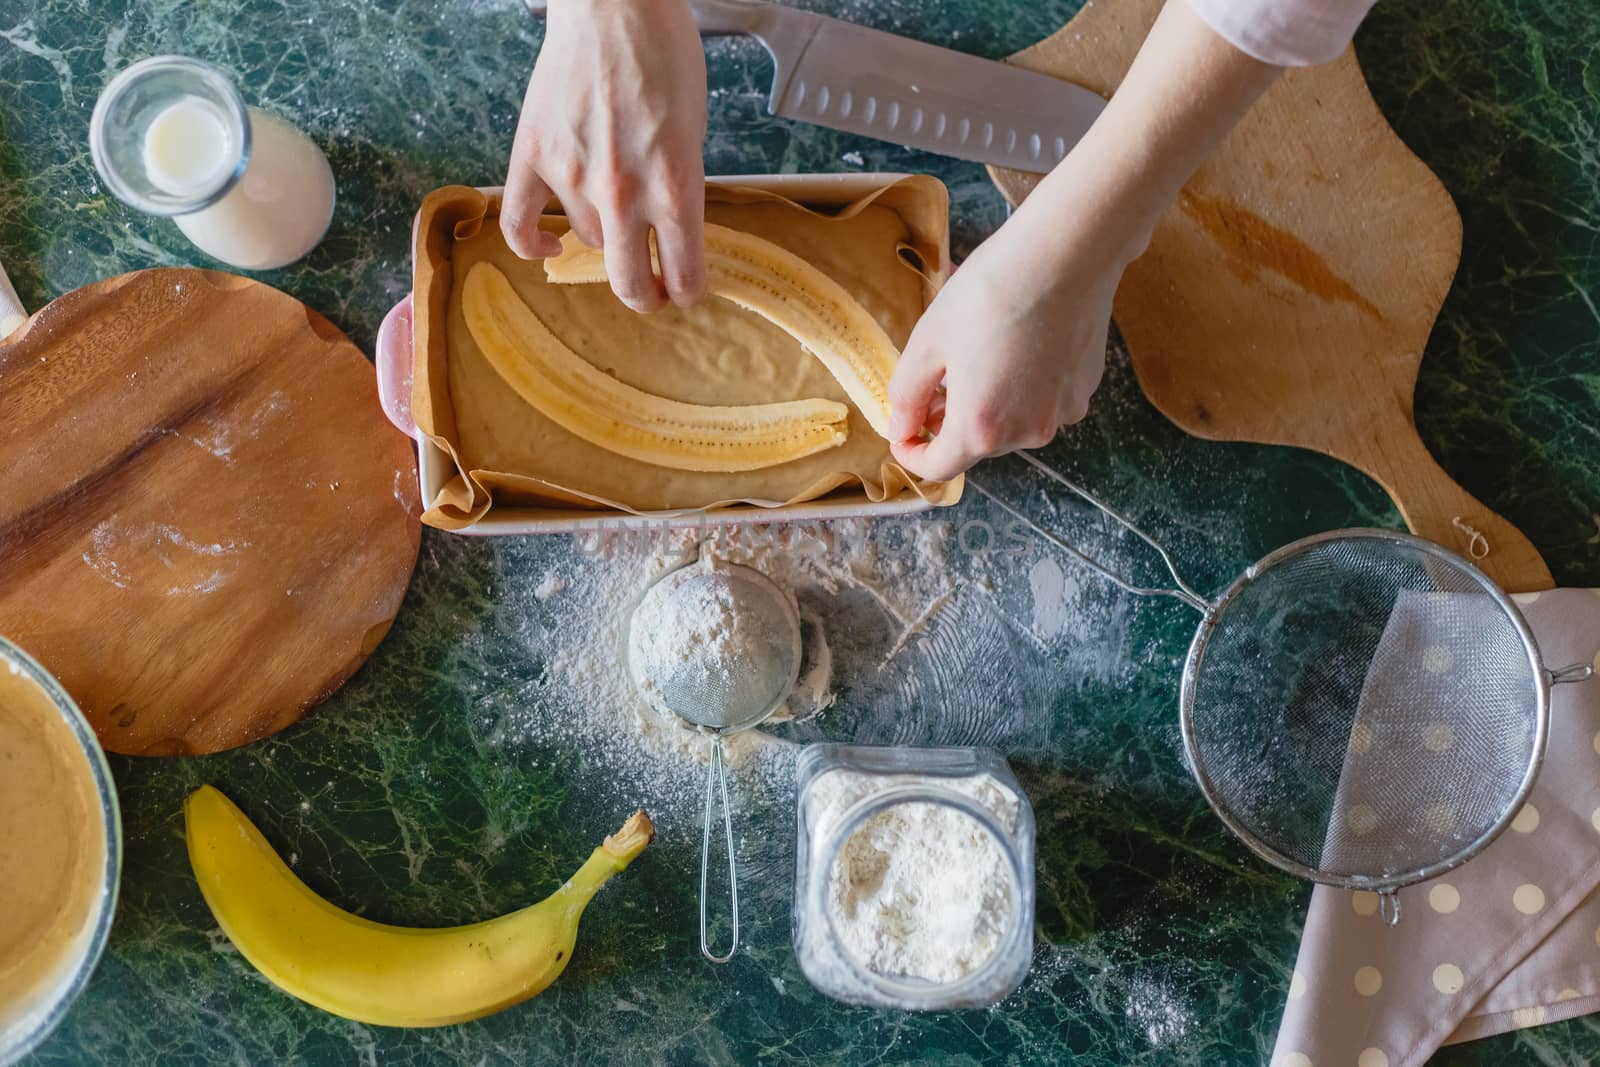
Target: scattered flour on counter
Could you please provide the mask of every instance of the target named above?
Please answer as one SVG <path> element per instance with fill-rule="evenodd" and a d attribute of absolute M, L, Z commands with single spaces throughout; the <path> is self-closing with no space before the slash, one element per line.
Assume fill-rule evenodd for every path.
<path fill-rule="evenodd" d="M 833 705 L 838 696 L 831 687 L 833 666 L 832 653 L 825 630 L 818 618 L 801 614 L 803 645 L 806 654 L 802 661 L 802 671 L 784 708 L 780 709 L 777 717 L 779 721 L 814 718 Z"/>
<path fill-rule="evenodd" d="M 531 594 L 549 621 L 527 637 L 543 660 L 543 672 L 524 690 L 490 694 L 486 703 L 503 713 L 492 721 L 490 740 L 494 743 L 528 742 L 575 746 L 582 760 L 601 769 L 619 790 L 649 806 L 688 813 L 702 794 L 708 736 L 651 708 L 637 689 L 626 667 L 628 623 L 640 594 L 655 578 L 682 563 L 681 547 L 663 538 L 659 543 L 579 560 L 564 569 L 562 594 L 540 599 L 536 587 Z M 728 739 L 729 762 L 744 772 L 755 770 L 755 786 L 779 776 L 758 753 L 766 739 L 753 732 Z"/>
<path fill-rule="evenodd" d="M 483 673 L 484 684 L 475 701 L 472 723 L 476 743 L 506 750 L 511 760 L 528 759 L 527 749 L 554 749 L 575 761 L 581 775 L 612 801 L 647 807 L 664 835 L 686 839 L 697 832 L 709 751 L 707 734 L 652 708 L 637 689 L 627 670 L 627 628 L 634 606 L 653 580 L 684 562 L 693 541 L 658 533 L 654 537 L 601 545 L 577 543 L 552 555 L 549 540 L 533 544 L 497 538 L 486 547 L 498 558 L 492 569 L 506 577 L 531 570 L 543 580 L 495 582 L 492 595 L 498 622 L 467 641 L 461 653 Z M 738 803 L 767 804 L 790 789 L 794 747 L 754 730 L 730 736 L 725 746 Z M 495 634 L 510 632 L 524 647 L 530 670 L 498 649 Z M 541 598 L 539 587 L 560 582 L 561 591 Z"/>
<path fill-rule="evenodd" d="M 695 558 L 696 531 L 645 531 L 576 535 L 561 556 L 539 553 L 541 580 L 534 586 L 511 583 L 495 587 L 501 611 L 543 667 L 532 680 L 489 685 L 477 701 L 476 730 L 485 744 L 571 747 L 620 794 L 663 811 L 695 812 L 703 799 L 708 735 L 651 707 L 635 686 L 626 664 L 628 627 L 635 604 L 655 579 Z M 790 593 L 805 589 L 827 595 L 871 585 L 895 619 L 921 611 L 911 603 L 949 585 L 950 579 L 935 561 L 893 559 L 876 575 L 864 547 L 871 541 L 871 525 L 858 519 L 811 527 L 735 527 L 704 530 L 704 553 L 758 569 Z M 728 736 L 725 747 L 734 785 L 761 799 L 788 793 L 795 746 L 756 729 Z M 771 717 L 773 723 L 811 718 L 833 704 L 835 659 L 824 621 L 802 606 L 803 671 L 790 700 Z M 511 541 L 494 541 L 488 548 L 501 558 L 496 571 L 515 574 L 529 549 Z"/>
<path fill-rule="evenodd" d="M 1029 743 L 1044 728 L 1017 714 L 1010 723 L 995 707 L 1048 708 L 1025 688 L 1046 666 L 1027 664 L 1023 682 L 1005 650 L 1031 655 L 1013 637 L 1039 643 L 1030 626 L 1037 611 L 1055 612 L 1058 635 L 1086 636 L 1096 607 L 1071 596 L 1063 607 L 1043 609 L 1030 599 L 1029 568 L 1042 550 L 1036 542 L 1014 543 L 997 530 L 990 553 L 971 550 L 985 538 L 967 535 L 943 513 L 895 519 L 718 527 L 697 531 L 612 531 L 575 535 L 563 544 L 495 538 L 488 546 L 496 574 L 534 578 L 495 582 L 496 630 L 516 635 L 537 668 L 530 677 L 512 662 L 499 673 L 489 670 L 477 701 L 476 732 L 482 744 L 570 749 L 621 798 L 692 816 L 696 834 L 708 752 L 706 734 L 650 707 L 628 674 L 627 643 L 629 618 L 651 581 L 695 558 L 698 543 L 710 557 L 758 569 L 798 600 L 804 649 L 800 677 L 789 700 L 769 721 L 781 733 L 816 737 L 806 721 L 822 714 L 825 734 L 876 743 Z M 795 744 L 776 738 L 763 726 L 726 739 L 732 785 L 757 802 L 782 802 L 791 788 Z M 835 722 L 840 687 L 849 688 L 848 723 Z M 965 732 L 955 715 L 983 720 Z"/>
<path fill-rule="evenodd" d="M 1125 1011 L 1131 1022 L 1143 1029 L 1147 1040 L 1153 1048 L 1169 1047 L 1189 1035 L 1195 1021 L 1181 997 L 1163 987 L 1157 979 L 1149 976 L 1138 976 L 1131 983 L 1127 993 Z"/>
<path fill-rule="evenodd" d="M 1063 632 L 1071 621 L 1079 587 L 1076 577 L 1066 574 L 1061 563 L 1052 555 L 1043 555 L 1035 562 L 1030 572 L 1030 583 L 1033 599 L 1032 623 L 1035 635 L 1047 642 Z"/>

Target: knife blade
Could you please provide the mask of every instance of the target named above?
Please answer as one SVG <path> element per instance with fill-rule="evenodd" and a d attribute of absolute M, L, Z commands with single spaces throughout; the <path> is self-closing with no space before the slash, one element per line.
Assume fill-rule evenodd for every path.
<path fill-rule="evenodd" d="M 1107 103 L 1097 94 L 1066 81 L 819 14 L 755 0 L 689 0 L 703 36 L 743 34 L 756 38 L 773 57 L 775 72 L 767 108 L 776 115 L 954 157 L 1036 173 L 1047 173 L 1080 140 Z M 546 0 L 527 0 L 531 9 L 542 15 Z"/>

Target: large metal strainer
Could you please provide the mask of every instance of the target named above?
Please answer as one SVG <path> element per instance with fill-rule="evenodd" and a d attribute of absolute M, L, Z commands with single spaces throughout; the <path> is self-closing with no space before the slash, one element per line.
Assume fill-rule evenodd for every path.
<path fill-rule="evenodd" d="M 1287 545 L 1251 566 L 1214 600 L 1206 600 L 1181 579 L 1166 549 L 1131 521 L 1031 455 L 1015 453 L 1045 475 L 1090 503 L 1156 549 L 1174 580 L 1174 589 L 1135 585 L 1033 521 L 980 484 L 968 483 L 1010 515 L 1128 592 L 1177 598 L 1203 614 L 1189 651 L 1181 689 L 1180 720 L 1186 754 L 1202 792 L 1219 817 L 1259 856 L 1283 870 L 1321 883 L 1377 891 L 1387 921 L 1398 920 L 1397 889 L 1446 871 L 1474 856 L 1510 824 L 1531 789 L 1546 747 L 1551 685 L 1589 677 L 1588 665 L 1549 671 L 1521 614 L 1511 599 L 1474 565 L 1430 541 L 1388 530 L 1350 529 L 1311 536 Z"/>

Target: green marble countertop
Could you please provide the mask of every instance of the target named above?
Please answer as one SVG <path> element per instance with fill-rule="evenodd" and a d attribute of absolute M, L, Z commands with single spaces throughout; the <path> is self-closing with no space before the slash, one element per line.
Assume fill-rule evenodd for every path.
<path fill-rule="evenodd" d="M 692 887 L 699 828 L 693 800 L 656 810 L 663 838 L 590 907 L 572 968 L 538 999 L 480 1022 L 434 1031 L 385 1030 L 345 1022 L 279 994 L 243 963 L 216 928 L 187 870 L 180 809 L 186 791 L 210 781 L 234 796 L 314 888 L 373 917 L 422 925 L 474 921 L 544 896 L 618 819 L 625 803 L 594 753 L 556 742 L 495 740 L 493 709 L 538 695 L 539 633 L 559 604 L 500 594 L 535 581 L 568 547 L 565 538 L 489 542 L 427 532 L 416 576 L 395 630 L 355 680 L 303 725 L 236 753 L 182 762 L 114 759 L 129 847 L 111 947 L 86 994 L 36 1062 L 779 1064 L 1247 1064 L 1269 1051 L 1309 890 L 1251 860 L 1208 812 L 1181 764 L 1174 685 L 1193 622 L 1182 608 L 1094 590 L 1086 639 L 1005 649 L 1017 667 L 1003 694 L 1042 727 L 1002 738 L 1039 811 L 1038 954 L 1026 985 L 996 1010 L 914 1016 L 841 1007 L 810 990 L 787 941 L 793 805 L 781 786 L 746 799 L 745 954 L 715 969 L 696 954 Z M 251 101 L 297 117 L 328 150 L 341 190 L 331 235 L 304 264 L 267 276 L 369 344 L 382 314 L 409 286 L 408 225 L 421 196 L 442 183 L 498 184 L 540 28 L 513 0 L 206 0 L 8 0 L 0 5 L 0 253 L 29 304 L 131 268 L 200 261 L 170 223 L 131 215 L 96 183 L 85 144 L 94 96 L 112 73 L 143 55 L 184 51 L 226 67 Z M 1377 98 L 1403 138 L 1443 177 L 1465 217 L 1465 259 L 1427 353 L 1416 402 L 1422 434 L 1452 474 L 1531 535 L 1563 584 L 1600 584 L 1600 8 L 1567 0 L 1447 0 L 1436 4 L 1380 4 L 1357 42 Z M 1315 530 L 1399 521 L 1375 485 L 1337 463 L 1289 450 L 1199 442 L 1180 434 L 1147 405 L 1119 351 L 1090 418 L 1051 447 L 1051 457 L 1167 535 L 1194 581 L 1211 589 L 1268 549 Z M 769 118 L 763 106 L 769 64 L 752 42 L 712 43 L 710 172 L 929 170 L 951 185 L 958 250 L 967 250 L 1003 219 L 1003 205 L 979 168 Z M 1049 34 L 1077 7 L 1066 0 L 817 0 L 816 7 L 990 57 Z M 1440 1064 L 1600 1063 L 1596 1022 L 1581 1019 L 1444 1051 Z M 813 735 L 849 738 L 872 685 L 849 677 Z M 957 740 L 930 701 L 917 728 L 927 740 Z M 1000 578 L 1024 580 L 1043 550 L 1030 545 Z M 1004 465 L 992 476 L 1023 493 L 1021 477 Z"/>

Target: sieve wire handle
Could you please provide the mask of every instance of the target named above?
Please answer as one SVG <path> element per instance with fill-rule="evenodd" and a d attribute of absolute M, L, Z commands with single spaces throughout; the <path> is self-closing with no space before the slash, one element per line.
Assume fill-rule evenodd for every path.
<path fill-rule="evenodd" d="M 1596 669 L 1593 665 L 1579 662 L 1566 667 L 1547 671 L 1549 684 L 1553 685 L 1578 683 L 1589 679 L 1595 675 Z M 1596 655 L 1596 662 L 1600 664 L 1600 655 Z"/>
<path fill-rule="evenodd" d="M 1163 596 L 1181 600 L 1209 619 L 1213 611 L 1211 603 L 1184 581 L 1166 548 L 1121 512 L 1100 500 L 1030 453 L 1021 450 L 1011 453 L 1028 463 L 1051 480 L 1064 487 L 1137 536 L 1159 554 L 1177 588 L 1142 587 L 1133 584 L 1058 535 L 1045 529 L 1002 498 L 968 475 L 966 480 L 969 485 L 1033 532 L 1127 592 L 1147 596 Z"/>
<path fill-rule="evenodd" d="M 721 735 L 712 738 L 707 776 L 704 812 L 699 904 L 700 950 L 708 961 L 719 964 L 729 962 L 736 953 L 739 937 L 739 914 L 736 865 L 723 743 Z M 732 939 L 726 954 L 718 955 L 711 950 L 708 937 L 708 893 L 711 839 L 713 820 L 713 799 L 718 786 L 720 791 L 728 864 L 732 926 Z"/>

